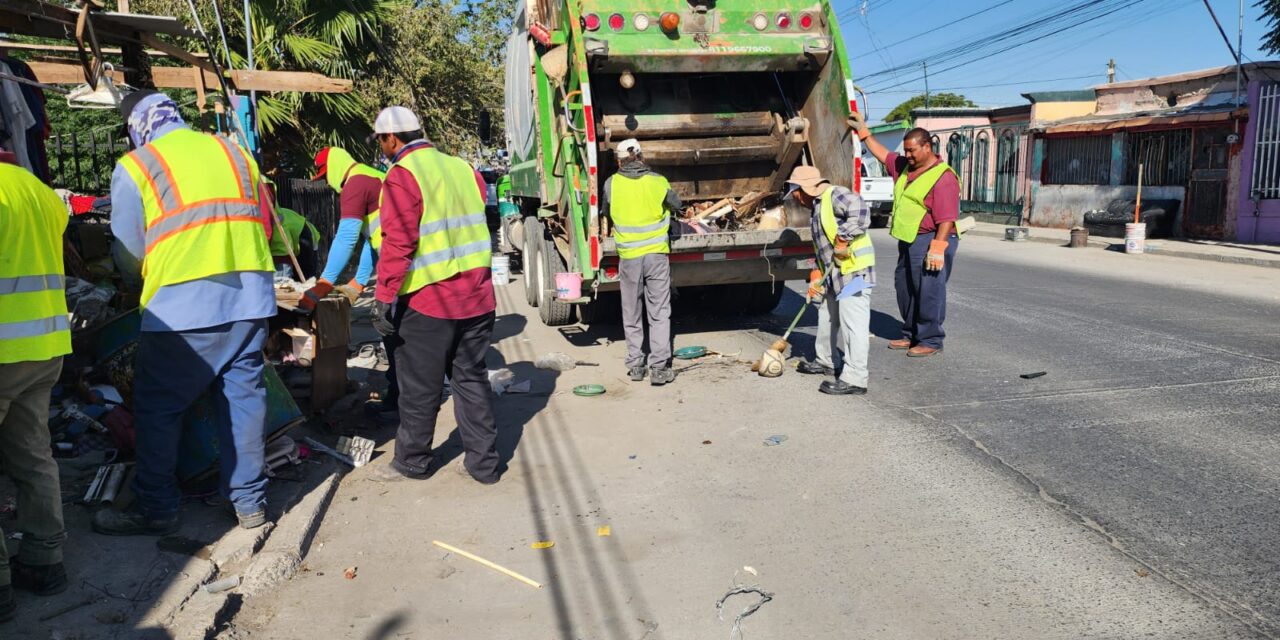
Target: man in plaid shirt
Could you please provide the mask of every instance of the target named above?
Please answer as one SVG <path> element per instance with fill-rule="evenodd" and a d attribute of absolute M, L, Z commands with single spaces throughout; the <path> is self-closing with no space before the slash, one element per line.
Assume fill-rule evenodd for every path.
<path fill-rule="evenodd" d="M 788 181 L 788 194 L 802 205 L 812 209 L 812 231 L 819 267 L 811 273 L 808 300 L 819 305 L 819 318 L 815 344 L 816 360 L 800 362 L 798 369 L 801 373 L 833 376 L 835 380 L 824 380 L 819 387 L 820 392 L 832 395 L 866 394 L 869 374 L 867 368 L 870 334 L 870 291 L 875 285 L 874 250 L 867 235 L 871 222 L 870 210 L 859 195 L 844 187 L 831 185 L 815 167 L 801 166 L 795 169 Z"/>

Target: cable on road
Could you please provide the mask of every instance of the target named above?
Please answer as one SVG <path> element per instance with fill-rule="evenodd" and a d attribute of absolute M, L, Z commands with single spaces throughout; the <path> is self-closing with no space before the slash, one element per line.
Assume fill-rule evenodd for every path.
<path fill-rule="evenodd" d="M 728 591 L 716 604 L 718 618 L 723 621 L 723 610 L 725 602 L 732 596 L 753 593 L 760 596 L 759 601 L 744 609 L 737 615 L 730 633 L 730 640 L 740 640 L 745 637 L 741 627 L 744 619 L 757 611 L 765 604 L 773 599 L 774 594 L 753 586 L 738 585 Z"/>

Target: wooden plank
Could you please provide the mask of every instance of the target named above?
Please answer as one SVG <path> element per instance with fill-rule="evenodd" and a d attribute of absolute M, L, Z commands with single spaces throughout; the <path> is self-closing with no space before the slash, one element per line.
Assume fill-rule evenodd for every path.
<path fill-rule="evenodd" d="M 24 43 L 5 40 L 0 40 L 0 47 L 15 50 L 26 50 L 48 52 L 58 52 L 77 53 L 77 48 L 73 46 Z M 123 51 L 118 47 L 102 47 L 102 53 L 110 55 L 122 55 Z M 154 49 L 149 49 L 144 52 L 151 57 L 170 57 L 170 54 Z M 190 52 L 190 55 L 204 59 L 208 57 L 206 53 Z"/>
<path fill-rule="evenodd" d="M 169 44 L 148 33 L 140 33 L 142 42 L 169 55 L 184 61 L 194 66 L 202 68 L 208 71 L 213 71 L 214 68 L 209 60 L 193 54 L 180 47 Z"/>
<path fill-rule="evenodd" d="M 316 73 L 291 71 L 231 70 L 228 74 L 236 88 L 243 91 L 290 92 L 290 91 L 316 93 L 348 93 L 352 91 L 352 81 L 347 79 L 332 78 Z"/>
<path fill-rule="evenodd" d="M 323 75 L 307 72 L 233 70 L 229 74 L 232 87 L 242 91 L 254 90 L 263 92 L 294 91 L 324 93 L 349 93 L 353 87 L 350 80 L 328 78 Z M 84 84 L 84 75 L 79 64 L 72 62 L 51 62 L 31 61 L 30 64 L 39 81 L 46 84 Z M 150 69 L 157 88 L 196 88 L 196 82 L 192 67 L 165 67 L 155 66 Z M 205 70 L 204 74 L 205 87 L 219 87 L 217 75 Z M 124 74 L 117 70 L 112 77 L 114 82 L 120 83 L 124 82 Z"/>

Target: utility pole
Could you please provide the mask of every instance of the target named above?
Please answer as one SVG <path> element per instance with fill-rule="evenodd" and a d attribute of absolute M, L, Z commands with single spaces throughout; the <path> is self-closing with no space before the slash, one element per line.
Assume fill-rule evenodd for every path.
<path fill-rule="evenodd" d="M 1236 92 L 1235 101 L 1237 106 L 1241 105 L 1242 79 L 1243 36 L 1244 24 L 1244 0 L 1240 0 L 1239 5 L 1238 39 L 1236 50 L 1238 53 L 1236 57 L 1237 66 L 1236 75 Z"/>
<path fill-rule="evenodd" d="M 925 87 L 925 108 L 930 108 L 930 96 L 928 79 L 928 75 L 927 62 L 923 62 L 924 77 Z"/>
<path fill-rule="evenodd" d="M 1109 59 L 1108 63 L 1107 76 L 1107 84 L 1115 84 L 1116 67 L 1114 59 Z"/>

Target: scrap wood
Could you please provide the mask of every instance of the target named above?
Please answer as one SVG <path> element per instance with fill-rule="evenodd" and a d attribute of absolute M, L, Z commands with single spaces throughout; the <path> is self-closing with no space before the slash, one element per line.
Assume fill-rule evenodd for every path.
<path fill-rule="evenodd" d="M 437 540 L 433 540 L 433 544 L 441 548 L 476 562 L 535 588 L 542 589 L 543 585 L 527 577 L 480 557 L 457 548 Z"/>

